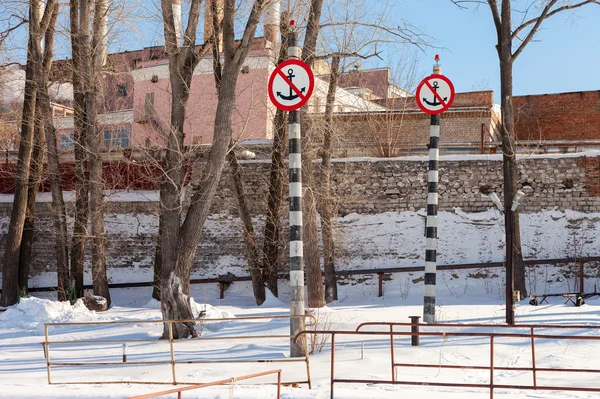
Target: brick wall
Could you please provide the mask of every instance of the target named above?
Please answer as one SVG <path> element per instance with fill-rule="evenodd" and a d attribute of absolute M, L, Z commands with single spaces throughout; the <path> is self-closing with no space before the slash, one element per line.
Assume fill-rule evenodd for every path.
<path fill-rule="evenodd" d="M 600 197 L 600 157 L 584 157 L 578 164 L 579 168 L 584 168 L 586 173 L 587 179 L 587 190 L 590 196 L 596 197 Z"/>
<path fill-rule="evenodd" d="M 570 141 L 591 140 L 600 140 L 600 91 L 521 96 L 514 97 L 513 102 L 515 113 L 516 132 L 519 140 L 566 140 Z"/>
<path fill-rule="evenodd" d="M 422 112 L 417 106 L 414 98 L 401 98 L 386 101 L 390 111 L 382 113 L 336 115 L 334 120 L 335 146 L 338 156 L 395 156 L 417 151 L 422 152 L 428 149 L 430 126 L 430 116 Z M 441 115 L 441 148 L 470 148 L 476 152 L 481 145 L 482 125 L 486 131 L 493 131 L 495 115 L 493 109 L 493 91 L 488 91 L 477 92 L 457 93 L 451 109 Z M 491 138 L 486 134 L 485 141 L 489 142 Z"/>
<path fill-rule="evenodd" d="M 336 115 L 334 128 L 336 140 L 335 148 L 339 156 L 395 156 L 412 151 L 426 151 L 429 142 L 430 126 L 430 117 L 422 112 L 390 113 L 363 115 Z M 492 123 L 492 109 L 478 109 L 480 110 L 447 112 L 441 116 L 441 147 L 464 147 L 477 151 L 481 142 L 482 125 L 489 128 Z M 488 135 L 485 141 L 489 141 Z"/>

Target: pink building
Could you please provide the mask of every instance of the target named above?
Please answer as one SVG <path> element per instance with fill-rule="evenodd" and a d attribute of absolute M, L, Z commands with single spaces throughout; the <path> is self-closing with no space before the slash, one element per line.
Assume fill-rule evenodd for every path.
<path fill-rule="evenodd" d="M 100 103 L 99 124 L 104 133 L 105 148 L 151 147 L 164 145 L 164 131 L 169 128 L 171 101 L 168 61 L 162 46 L 109 55 L 109 67 L 113 72 L 104 77 Z M 245 63 L 240 72 L 236 93 L 236 106 L 233 112 L 233 137 L 242 140 L 263 140 L 272 138 L 272 116 L 275 110 L 268 100 L 266 89 L 269 75 L 275 65 L 270 57 L 272 44 L 264 38 L 255 38 Z M 186 145 L 210 144 L 212 140 L 217 99 L 213 73 L 212 56 L 204 58 L 195 69 L 188 102 L 185 128 Z M 55 118 L 55 122 L 59 135 L 59 147 L 65 150 L 73 147 L 73 120 L 71 116 Z M 68 61 L 58 61 L 55 78 L 68 81 L 68 75 L 60 79 L 60 71 L 68 66 Z"/>
<path fill-rule="evenodd" d="M 268 99 L 266 88 L 270 72 L 274 69 L 271 57 L 270 43 L 263 38 L 257 38 L 240 72 L 236 92 L 236 105 L 233 111 L 233 137 L 242 140 L 263 140 L 272 138 L 271 123 L 273 108 Z M 164 146 L 164 132 L 169 128 L 170 120 L 171 98 L 168 63 L 166 59 L 142 61 L 138 67 L 130 72 L 134 82 L 133 93 L 133 127 L 130 146 Z M 194 72 L 184 129 L 186 134 L 185 145 L 211 144 L 214 128 L 214 120 L 217 104 L 217 96 L 213 72 L 213 57 L 206 57 L 199 63 Z"/>

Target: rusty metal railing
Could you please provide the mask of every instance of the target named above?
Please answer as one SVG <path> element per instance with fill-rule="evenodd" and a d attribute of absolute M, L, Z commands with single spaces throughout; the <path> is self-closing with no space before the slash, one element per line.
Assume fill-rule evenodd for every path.
<path fill-rule="evenodd" d="M 284 363 L 305 362 L 307 380 L 297 381 L 286 381 L 285 384 L 306 384 L 312 389 L 310 371 L 309 350 L 303 357 L 274 359 L 274 358 L 235 359 L 197 360 L 177 360 L 175 354 L 175 343 L 179 346 L 201 341 L 214 341 L 255 339 L 287 339 L 292 341 L 296 338 L 291 335 L 278 334 L 266 335 L 232 335 L 216 337 L 203 337 L 187 340 L 178 340 L 173 338 L 173 323 L 181 323 L 185 322 L 200 323 L 231 321 L 254 321 L 278 319 L 305 318 L 310 320 L 309 328 L 316 325 L 317 321 L 315 317 L 311 315 L 303 316 L 253 316 L 234 318 L 179 320 L 151 320 L 92 322 L 78 323 L 44 323 L 45 339 L 42 343 L 46 362 L 48 384 L 52 384 L 51 371 L 52 367 L 88 367 L 92 366 L 103 367 L 115 367 L 137 365 L 171 365 L 171 382 L 157 381 L 87 381 L 79 382 L 75 381 L 61 382 L 59 384 L 118 384 L 122 383 L 133 384 L 198 384 L 198 381 L 188 382 L 182 382 L 177 379 L 176 364 L 254 363 Z M 136 343 L 152 343 L 156 344 L 168 342 L 170 361 L 126 361 L 127 355 L 123 354 L 123 361 L 97 362 L 84 361 L 80 362 L 55 362 L 51 361 L 50 347 L 59 345 L 70 346 L 100 345 L 111 344 L 118 346 L 123 346 Z M 49 327 L 63 326 L 76 327 L 99 325 L 138 325 L 141 324 L 168 324 L 168 340 L 146 339 L 103 339 L 81 340 L 68 340 L 50 341 Z"/>
<path fill-rule="evenodd" d="M 331 334 L 330 398 L 334 398 L 334 383 L 385 384 L 434 386 L 445 387 L 478 388 L 489 389 L 490 399 L 494 399 L 494 389 L 520 390 L 600 392 L 600 387 L 577 386 L 539 385 L 538 380 L 538 372 L 595 373 L 600 374 L 600 369 L 537 367 L 536 362 L 536 352 L 535 339 L 600 341 L 600 336 L 541 334 L 535 332 L 540 329 L 567 329 L 587 331 L 600 331 L 600 326 L 570 325 L 522 325 L 512 326 L 488 324 L 429 324 L 407 323 L 369 322 L 359 325 L 355 331 L 339 331 L 327 330 L 301 331 L 295 338 L 299 339 L 305 334 Z M 416 335 L 423 337 L 472 337 L 489 338 L 489 366 L 445 364 L 415 363 L 396 363 L 394 352 L 394 338 L 398 336 L 412 337 Z M 390 361 L 392 378 L 388 380 L 380 379 L 359 379 L 335 378 L 335 338 L 340 335 L 369 336 L 387 336 L 390 340 Z M 397 380 L 396 370 L 399 367 L 451 369 L 464 369 L 489 371 L 489 383 L 471 383 Z M 494 338 L 513 338 L 528 339 L 531 349 L 531 367 L 499 366 L 494 363 Z M 494 371 L 519 371 L 532 373 L 532 385 L 498 384 L 494 382 Z M 451 328 L 483 328 L 509 330 L 527 329 L 522 333 L 498 332 L 465 332 L 447 331 Z M 416 326 L 442 329 L 446 331 L 395 331 L 393 327 L 405 327 L 409 328 Z M 390 331 L 360 331 L 365 326 L 377 326 L 388 327 Z M 590 347 L 590 352 L 596 351 Z"/>
<path fill-rule="evenodd" d="M 222 380 L 210 382 L 209 383 L 197 384 L 191 386 L 172 389 L 153 393 L 130 397 L 125 399 L 146 399 L 153 398 L 174 393 L 178 394 L 177 398 L 182 399 L 182 392 L 192 390 L 208 387 L 234 383 L 238 381 L 246 380 L 268 375 L 277 374 L 277 391 L 276 398 L 279 399 L 281 396 L 281 369 L 272 370 L 238 377 L 234 377 Z"/>

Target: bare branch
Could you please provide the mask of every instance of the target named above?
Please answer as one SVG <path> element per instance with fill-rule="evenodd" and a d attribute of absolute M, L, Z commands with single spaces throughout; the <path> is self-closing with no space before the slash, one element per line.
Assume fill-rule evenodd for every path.
<path fill-rule="evenodd" d="M 200 12 L 200 5 L 202 2 L 202 0 L 193 0 L 191 3 L 188 20 L 188 24 L 185 31 L 184 38 L 183 47 L 193 47 L 195 43 L 196 32 L 199 20 Z"/>
<path fill-rule="evenodd" d="M 493 18 L 495 26 L 497 31 L 498 37 L 498 43 L 500 43 L 500 30 L 502 22 L 501 19 L 498 9 L 497 1 L 495 0 L 488 0 L 488 4 L 490 8 Z"/>
<path fill-rule="evenodd" d="M 58 8 L 58 4 L 57 0 L 48 0 L 44 13 L 40 22 L 40 31 L 39 29 L 40 34 L 44 34 L 47 31 L 50 24 L 54 17 L 53 18 L 54 12 L 54 8 Z"/>
<path fill-rule="evenodd" d="M 340 58 L 338 59 L 347 58 L 355 58 L 353 57 L 364 59 L 368 59 L 374 57 L 376 57 L 382 60 L 384 59 L 380 55 L 383 51 L 376 51 L 373 53 L 366 55 L 364 55 L 358 52 L 347 52 L 341 51 L 343 52 L 335 52 L 322 55 L 315 57 L 315 60 L 322 60 L 332 58 Z"/>
<path fill-rule="evenodd" d="M 175 26 L 173 10 L 171 0 L 161 0 L 161 6 L 163 14 L 164 28 L 165 43 L 166 51 L 169 56 L 174 56 L 177 52 L 178 45 L 177 40 L 177 36 L 175 30 Z"/>
<path fill-rule="evenodd" d="M 24 25 L 28 23 L 28 20 L 26 19 L 13 14 L 10 18 L 15 17 L 19 19 L 20 20 L 18 24 L 14 26 L 10 27 L 6 30 L 2 32 L 0 32 L 0 47 L 2 46 L 5 41 L 10 35 L 11 33 L 19 28 Z"/>
<path fill-rule="evenodd" d="M 523 40 L 517 49 L 512 56 L 511 62 L 513 61 L 519 56 L 526 46 L 533 38 L 539 29 L 542 23 L 547 17 L 550 10 L 557 0 L 550 0 L 544 8 L 542 12 L 535 23 L 535 24 L 528 34 Z"/>
<path fill-rule="evenodd" d="M 322 28 L 329 28 L 350 25 L 371 28 L 382 31 L 399 38 L 403 41 L 417 46 L 422 49 L 422 46 L 425 46 L 429 44 L 422 38 L 427 36 L 424 33 L 413 30 L 406 22 L 403 27 L 399 25 L 395 28 L 391 28 L 374 23 L 370 23 L 359 21 L 341 21 L 337 22 L 324 23 L 319 26 Z"/>
<path fill-rule="evenodd" d="M 600 5 L 600 1 L 596 0 L 588 0 L 573 4 L 567 4 L 561 7 L 559 7 L 547 13 L 542 19 L 546 19 L 563 11 L 570 10 L 589 4 L 596 4 Z M 537 22 L 543 16 L 539 16 L 531 19 L 523 23 L 514 30 L 512 34 L 512 39 L 515 39 L 519 33 L 521 31 L 528 26 L 532 24 Z"/>
<path fill-rule="evenodd" d="M 9 62 L 7 63 L 0 64 L 0 69 L 6 68 L 7 67 L 12 66 L 14 65 L 24 69 L 27 66 L 18 62 Z"/>
<path fill-rule="evenodd" d="M 265 0 L 255 0 L 250 14 L 247 21 L 242 38 L 240 42 L 238 50 L 235 55 L 235 61 L 238 69 L 241 65 L 241 64 L 245 59 L 251 46 L 250 43 L 253 39 L 263 11 L 264 10 Z"/>

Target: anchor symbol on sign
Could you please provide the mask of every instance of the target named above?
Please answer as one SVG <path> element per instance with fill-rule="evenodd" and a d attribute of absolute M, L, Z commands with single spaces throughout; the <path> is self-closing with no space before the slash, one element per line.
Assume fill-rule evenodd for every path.
<path fill-rule="evenodd" d="M 437 101 L 437 98 L 434 92 L 434 97 L 433 102 L 428 101 L 425 97 L 423 97 L 423 101 L 427 104 L 431 106 L 434 106 L 443 105 L 443 104 Z M 437 91 L 439 87 L 439 83 L 436 81 L 434 81 L 432 85 L 435 92 L 437 92 Z M 443 100 L 445 102 L 447 101 L 447 97 L 444 97 Z"/>
<path fill-rule="evenodd" d="M 292 87 L 290 85 L 289 90 L 289 95 L 287 96 L 281 94 L 281 92 L 276 92 L 277 97 L 279 97 L 284 100 L 289 101 L 299 98 L 299 95 L 294 94 Z M 294 72 L 292 68 L 289 68 L 287 76 L 290 82 L 292 82 L 295 76 L 293 72 Z M 306 87 L 304 87 L 299 90 L 303 93 L 307 92 L 306 91 Z"/>

